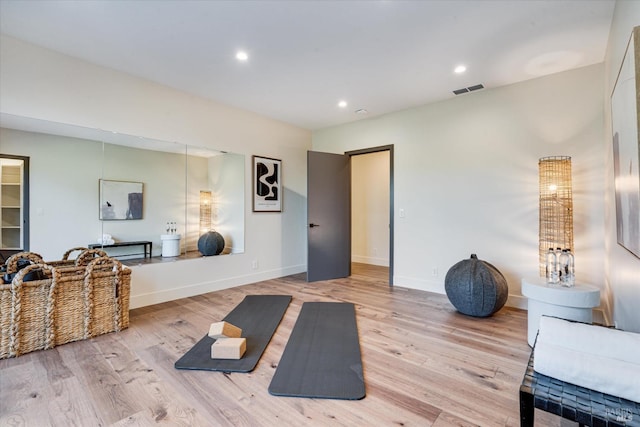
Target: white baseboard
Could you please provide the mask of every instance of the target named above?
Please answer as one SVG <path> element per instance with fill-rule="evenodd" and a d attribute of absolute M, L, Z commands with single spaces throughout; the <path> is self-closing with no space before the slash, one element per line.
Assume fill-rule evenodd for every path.
<path fill-rule="evenodd" d="M 444 283 L 437 280 L 426 280 L 411 278 L 400 276 L 394 276 L 394 286 L 398 286 L 421 290 L 441 294 L 446 294 Z M 505 306 L 527 310 L 527 298 L 521 295 L 517 295 L 509 294 Z"/>
<path fill-rule="evenodd" d="M 130 300 L 130 308 L 132 309 L 202 294 L 252 283 L 286 276 L 301 273 L 306 271 L 306 265 L 298 265 L 243 275 L 187 285 L 173 288 L 163 289 L 153 292 L 135 295 L 131 295 Z"/>
<path fill-rule="evenodd" d="M 528 308 L 527 298 L 521 295 L 517 295 L 509 294 L 505 305 L 511 307 L 527 310 Z"/>
<path fill-rule="evenodd" d="M 358 255 L 352 255 L 352 262 L 361 263 L 380 266 L 389 267 L 389 260 L 384 258 L 373 257 Z"/>
<path fill-rule="evenodd" d="M 413 278 L 402 276 L 394 276 L 394 286 L 398 286 L 403 287 L 441 294 L 445 294 L 444 283 L 437 280 L 426 280 Z"/>

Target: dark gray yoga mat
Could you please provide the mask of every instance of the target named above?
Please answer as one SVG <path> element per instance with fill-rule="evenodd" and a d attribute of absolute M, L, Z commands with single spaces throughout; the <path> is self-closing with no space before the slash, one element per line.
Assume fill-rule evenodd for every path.
<path fill-rule="evenodd" d="M 365 395 L 365 389 L 358 333 L 354 305 L 350 303 L 316 302 L 305 302 L 302 308 L 269 387 L 271 395 L 297 397 L 361 400 Z"/>
<path fill-rule="evenodd" d="M 292 297 L 287 295 L 249 295 L 222 320 L 232 324 L 242 329 L 242 337 L 246 338 L 246 352 L 240 360 L 211 359 L 211 346 L 216 340 L 206 335 L 183 356 L 174 365 L 176 369 L 220 371 L 227 372 L 251 372 L 257 364 L 285 313 Z"/>

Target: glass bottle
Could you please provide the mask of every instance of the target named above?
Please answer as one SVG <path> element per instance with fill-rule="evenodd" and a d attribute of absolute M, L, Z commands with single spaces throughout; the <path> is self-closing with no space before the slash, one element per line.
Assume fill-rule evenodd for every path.
<path fill-rule="evenodd" d="M 568 286 L 569 257 L 567 249 L 563 249 L 560 254 L 558 258 L 558 263 L 559 269 L 558 267 L 560 283 L 564 286 Z"/>
<path fill-rule="evenodd" d="M 567 277 L 566 282 L 566 286 L 571 287 L 575 286 L 575 258 L 570 249 L 567 249 L 568 262 L 567 266 L 566 275 Z"/>
<path fill-rule="evenodd" d="M 545 259 L 546 277 L 547 283 L 554 284 L 558 283 L 557 258 L 556 254 L 553 248 L 549 248 L 549 250 L 546 254 Z"/>

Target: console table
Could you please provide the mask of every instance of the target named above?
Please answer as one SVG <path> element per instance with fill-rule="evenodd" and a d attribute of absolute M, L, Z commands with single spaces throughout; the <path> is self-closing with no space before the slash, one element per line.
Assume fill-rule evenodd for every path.
<path fill-rule="evenodd" d="M 592 324 L 592 309 L 600 304 L 600 292 L 598 288 L 592 285 L 584 284 L 577 284 L 572 287 L 564 287 L 560 285 L 548 284 L 544 278 L 525 278 L 521 280 L 522 294 L 528 298 L 528 344 L 533 347 L 539 326 L 540 316 L 545 315 Z"/>
<path fill-rule="evenodd" d="M 143 247 L 144 252 L 142 253 L 138 252 L 134 253 L 116 255 L 115 257 L 121 256 L 125 256 L 143 254 L 145 258 L 149 257 L 150 259 L 152 256 L 152 241 L 132 241 L 128 242 L 118 242 L 111 244 L 107 245 L 99 244 L 89 244 L 87 248 L 94 249 L 110 248 L 121 247 L 125 247 L 136 246 Z"/>

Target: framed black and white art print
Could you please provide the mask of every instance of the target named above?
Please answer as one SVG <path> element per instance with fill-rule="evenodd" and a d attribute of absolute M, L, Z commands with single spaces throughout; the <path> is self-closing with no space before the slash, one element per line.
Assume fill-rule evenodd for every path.
<path fill-rule="evenodd" d="M 618 243 L 640 259 L 640 107 L 640 37 L 640 27 L 634 27 L 614 88 L 611 99 L 611 104 L 613 139 L 613 160 L 615 184 L 615 196 L 617 237 Z"/>
<path fill-rule="evenodd" d="M 253 155 L 252 160 L 253 193 L 252 196 L 254 212 L 282 212 L 282 160 Z"/>

